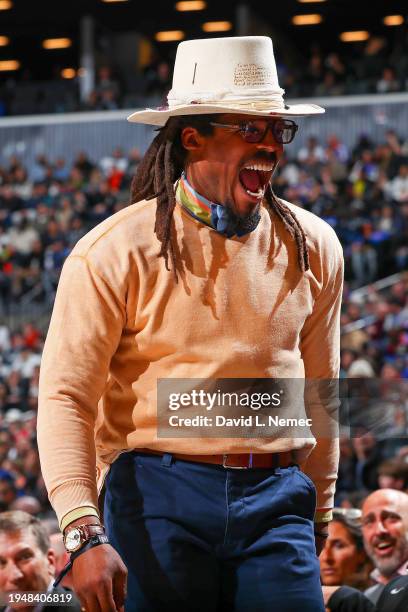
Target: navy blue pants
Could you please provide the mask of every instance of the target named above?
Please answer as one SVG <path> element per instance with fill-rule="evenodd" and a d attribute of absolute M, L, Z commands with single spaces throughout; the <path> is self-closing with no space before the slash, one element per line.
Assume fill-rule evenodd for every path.
<path fill-rule="evenodd" d="M 128 567 L 128 587 L 125 611 L 133 612 L 324 612 L 313 532 L 313 518 L 315 507 L 315 490 L 312 482 L 295 465 L 287 468 L 237 470 L 214 465 L 175 460 L 171 455 L 155 456 L 133 452 L 121 454 L 112 467 L 107 477 L 105 503 L 105 523 L 110 540 Z"/>

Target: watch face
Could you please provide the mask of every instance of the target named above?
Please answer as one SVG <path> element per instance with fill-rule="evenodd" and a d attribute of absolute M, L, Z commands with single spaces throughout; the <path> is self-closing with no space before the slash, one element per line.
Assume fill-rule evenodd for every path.
<path fill-rule="evenodd" d="M 74 552 L 80 547 L 81 543 L 81 533 L 79 529 L 74 528 L 68 532 L 65 537 L 65 546 L 68 552 Z"/>

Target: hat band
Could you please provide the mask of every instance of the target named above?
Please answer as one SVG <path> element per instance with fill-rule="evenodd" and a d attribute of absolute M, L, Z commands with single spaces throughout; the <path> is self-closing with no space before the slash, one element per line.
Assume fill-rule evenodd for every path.
<path fill-rule="evenodd" d="M 235 92 L 228 91 L 208 92 L 198 92 L 194 95 L 190 92 L 183 95 L 181 92 L 174 92 L 171 90 L 168 95 L 168 104 L 169 108 L 192 104 L 208 104 L 229 107 L 233 105 L 250 108 L 255 106 L 261 110 L 275 108 L 279 111 L 285 107 L 283 99 L 284 90 L 280 88 L 267 93 L 265 90 L 254 89 L 238 96 Z"/>

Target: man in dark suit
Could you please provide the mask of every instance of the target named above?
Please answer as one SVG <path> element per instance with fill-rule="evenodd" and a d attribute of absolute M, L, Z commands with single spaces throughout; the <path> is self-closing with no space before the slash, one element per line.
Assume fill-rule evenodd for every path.
<path fill-rule="evenodd" d="M 408 609 L 408 575 L 400 576 L 387 584 L 384 588 L 375 608 L 375 612 L 406 612 Z"/>
<path fill-rule="evenodd" d="M 50 545 L 49 537 L 44 527 L 38 519 L 22 511 L 0 512 L 0 593 L 2 609 L 8 612 L 44 612 L 57 609 L 61 612 L 79 612 L 81 607 L 75 595 L 67 589 L 61 588 L 53 588 L 53 584 L 55 572 L 55 554 Z"/>

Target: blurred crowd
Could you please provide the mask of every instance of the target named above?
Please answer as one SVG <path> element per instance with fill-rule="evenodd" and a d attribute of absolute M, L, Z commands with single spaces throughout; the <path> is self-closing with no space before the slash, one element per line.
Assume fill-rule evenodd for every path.
<path fill-rule="evenodd" d="M 408 231 L 408 143 L 402 141 L 393 130 L 387 130 L 383 142 L 374 143 L 367 135 L 362 134 L 351 150 L 334 134 L 329 136 L 326 143 L 319 143 L 316 138 L 310 137 L 306 145 L 300 149 L 296 159 L 287 158 L 281 162 L 278 176 L 274 181 L 275 192 L 285 199 L 310 210 L 332 225 L 339 237 L 345 250 L 346 270 L 346 279 L 351 281 L 352 287 L 369 283 L 394 271 L 406 269 L 408 261 L 407 235 Z"/>
<path fill-rule="evenodd" d="M 391 580 L 408 559 L 408 509 L 405 518 L 406 547 L 399 546 L 402 535 L 388 534 L 386 522 L 382 538 L 367 535 L 370 522 L 378 521 L 378 508 L 365 512 L 374 491 L 408 492 L 408 408 L 407 404 L 408 352 L 408 276 L 404 275 L 408 260 L 408 147 L 395 132 L 388 131 L 382 142 L 374 143 L 364 134 L 350 151 L 335 134 L 322 143 L 312 137 L 296 156 L 284 158 L 274 179 L 274 189 L 278 195 L 315 213 L 333 226 L 343 244 L 346 263 L 346 277 L 342 315 L 341 378 L 366 380 L 371 411 L 367 409 L 367 397 L 350 398 L 352 435 L 345 433 L 341 441 L 342 457 L 336 500 L 339 519 L 332 524 L 331 533 L 321 560 L 323 584 L 327 585 L 326 597 L 356 596 L 354 590 L 337 592 L 340 585 L 362 590 Z M 130 184 L 142 155 L 136 149 L 126 152 L 117 148 L 97 162 L 81 151 L 72 164 L 39 156 L 31 167 L 25 167 L 15 156 L 0 171 L 0 321 L 0 425 L 0 511 L 20 510 L 50 521 L 55 530 L 55 518 L 47 500 L 36 448 L 36 420 L 39 368 L 46 327 L 30 317 L 33 304 L 43 304 L 48 312 L 52 305 L 62 265 L 73 246 L 90 228 L 128 204 Z M 342 545 L 353 551 L 348 574 L 335 568 L 337 551 Z M 384 557 L 395 559 L 383 577 L 381 561 Z M 377 283 L 378 279 L 395 275 L 388 283 Z M 397 501 L 404 509 L 405 498 L 398 497 Z M 387 422 L 380 416 L 386 413 L 392 420 Z M 356 413 L 364 418 L 353 422 Z M 366 513 L 372 517 L 364 523 Z M 347 522 L 350 517 L 354 533 Z"/>
<path fill-rule="evenodd" d="M 408 144 L 403 142 L 393 130 L 385 133 L 383 142 L 375 143 L 363 134 L 350 151 L 334 133 L 321 143 L 311 136 L 295 157 L 283 157 L 274 180 L 274 188 L 277 195 L 313 212 L 333 226 L 343 244 L 346 264 L 346 295 L 343 325 L 370 316 L 374 325 L 364 330 L 374 341 L 382 334 L 381 320 L 390 332 L 392 346 L 380 348 L 397 354 L 407 337 L 396 332 L 404 316 L 404 292 L 402 286 L 377 294 L 374 289 L 363 304 L 348 296 L 357 288 L 406 269 L 408 260 Z M 130 183 L 140 160 L 140 153 L 136 148 L 127 153 L 118 148 L 98 161 L 93 160 L 84 152 L 79 152 L 71 165 L 63 159 L 50 160 L 41 155 L 27 168 L 14 156 L 7 165 L 0 168 L 0 314 L 7 315 L 33 302 L 52 302 L 61 267 L 65 258 L 78 239 L 95 225 L 128 203 Z"/>
<path fill-rule="evenodd" d="M 126 156 L 119 148 L 95 164 L 85 153 L 79 153 L 72 165 L 68 166 L 63 158 L 51 162 L 41 155 L 28 170 L 15 158 L 11 158 L 8 168 L 0 168 L 0 313 L 9 314 L 17 303 L 22 304 L 32 295 L 36 301 L 47 301 L 51 304 L 63 262 L 75 243 L 92 227 L 128 203 L 130 183 L 140 159 L 139 150 L 133 150 Z"/>
<path fill-rule="evenodd" d="M 406 69 L 407 65 L 407 60 L 403 51 L 405 42 L 399 41 L 393 45 L 382 36 L 371 36 L 364 45 L 347 50 L 347 53 L 334 50 L 324 53 L 318 43 L 312 45 L 309 57 L 303 65 L 281 65 L 280 83 L 289 96 L 295 97 L 314 96 L 335 96 L 353 94 L 364 94 L 377 93 L 381 94 L 406 91 L 407 83 Z"/>
<path fill-rule="evenodd" d="M 383 94 L 406 91 L 408 83 L 407 74 L 408 62 L 405 50 L 406 42 L 398 39 L 392 42 L 381 36 L 371 36 L 366 42 L 325 50 L 316 42 L 312 44 L 308 55 L 292 46 L 276 48 L 279 80 L 288 97 L 317 97 L 364 94 Z M 100 64 L 96 70 L 94 87 L 86 100 L 80 99 L 79 75 L 69 80 L 57 76 L 54 81 L 35 82 L 26 71 L 18 80 L 9 78 L 0 84 L 0 116 L 12 115 L 101 110 L 112 110 L 137 106 L 145 107 L 147 99 L 153 105 L 165 104 L 167 94 L 171 87 L 171 68 L 174 58 L 154 50 L 151 61 L 140 70 L 125 74 L 122 68 L 112 63 Z"/>

